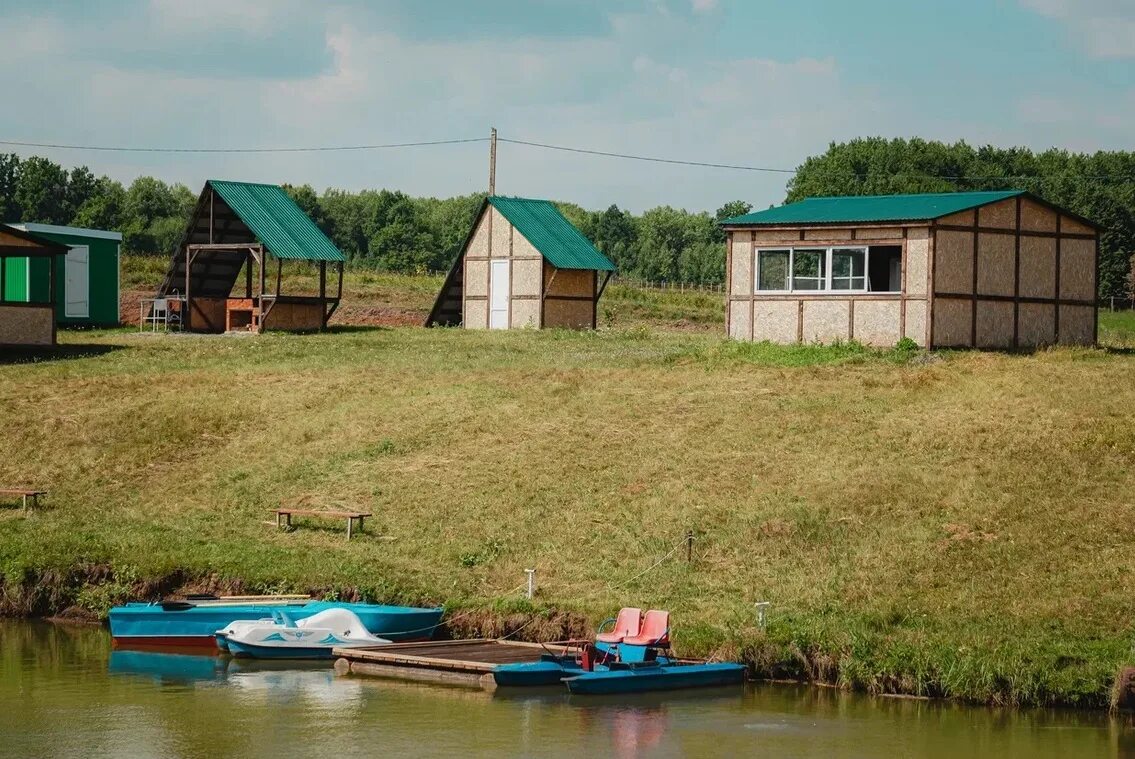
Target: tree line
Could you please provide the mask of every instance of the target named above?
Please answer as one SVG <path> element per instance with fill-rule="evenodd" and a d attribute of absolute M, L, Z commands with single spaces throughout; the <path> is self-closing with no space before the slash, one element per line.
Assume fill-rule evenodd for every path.
<path fill-rule="evenodd" d="M 973 147 L 962 141 L 952 144 L 916 139 L 864 138 L 830 146 L 824 154 L 807 159 L 788 184 L 788 202 L 818 196 L 998 190 L 1026 190 L 1101 225 L 1099 295 L 1125 297 L 1131 290 L 1131 257 L 1135 250 L 1135 152 L 1117 151 L 1080 154 L 1054 148 L 1038 153 L 1022 148 Z"/>
<path fill-rule="evenodd" d="M 819 196 L 1014 189 L 1027 189 L 1102 225 L 1100 295 L 1122 295 L 1129 291 L 1129 257 L 1135 250 L 1135 152 L 1072 153 L 1055 149 L 1038 153 L 1022 148 L 973 147 L 963 142 L 951 144 L 914 139 L 867 138 L 832 144 L 824 154 L 806 159 L 787 187 L 787 201 Z M 118 230 L 122 232 L 127 253 L 168 255 L 179 242 L 197 195 L 187 187 L 143 175 L 126 186 L 81 166 L 69 170 L 45 158 L 0 154 L 0 220 L 35 222 Z M 354 263 L 395 272 L 442 271 L 454 261 L 485 196 L 477 193 L 449 198 L 413 197 L 396 190 L 347 191 L 332 188 L 319 193 L 309 185 L 283 185 L 297 203 Z M 636 215 L 615 205 L 595 212 L 570 203 L 557 204 L 566 217 L 615 262 L 622 276 L 657 281 L 713 285 L 724 282 L 724 236 L 716 222 L 752 210 L 746 201 L 727 202 L 713 214 L 660 206 Z"/>

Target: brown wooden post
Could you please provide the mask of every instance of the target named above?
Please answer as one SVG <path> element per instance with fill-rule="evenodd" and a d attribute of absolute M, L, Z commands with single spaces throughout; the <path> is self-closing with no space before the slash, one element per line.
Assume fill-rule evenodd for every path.
<path fill-rule="evenodd" d="M 185 313 L 183 316 L 183 329 L 191 329 L 192 313 L 190 287 L 192 258 L 189 245 L 186 245 L 186 263 L 185 286 Z"/>
<path fill-rule="evenodd" d="M 278 299 L 281 291 L 282 267 L 282 259 L 278 257 L 277 261 L 278 265 L 277 268 L 277 272 L 275 294 Z"/>
<path fill-rule="evenodd" d="M 6 270 L 7 258 L 0 253 L 0 302 L 5 301 L 6 299 Z"/>
<path fill-rule="evenodd" d="M 326 261 L 320 259 L 319 266 L 319 291 L 321 314 L 321 330 L 325 329 L 327 324 L 326 295 Z"/>
<path fill-rule="evenodd" d="M 215 192 L 210 186 L 209 219 L 209 243 L 212 244 L 215 242 L 214 237 L 214 231 L 215 227 L 214 222 L 214 204 Z"/>

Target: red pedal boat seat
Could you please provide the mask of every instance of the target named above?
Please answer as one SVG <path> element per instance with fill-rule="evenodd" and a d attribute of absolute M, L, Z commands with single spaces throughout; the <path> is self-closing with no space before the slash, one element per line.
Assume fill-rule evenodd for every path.
<path fill-rule="evenodd" d="M 622 642 L 629 645 L 667 647 L 669 643 L 668 633 L 669 629 L 669 615 L 668 611 L 651 610 L 646 612 L 642 622 L 641 629 L 637 635 L 624 637 Z"/>
<path fill-rule="evenodd" d="M 596 640 L 603 643 L 616 644 L 622 642 L 629 636 L 639 635 L 642 622 L 642 609 L 628 607 L 621 609 L 616 619 L 613 629 L 609 632 L 597 634 Z"/>

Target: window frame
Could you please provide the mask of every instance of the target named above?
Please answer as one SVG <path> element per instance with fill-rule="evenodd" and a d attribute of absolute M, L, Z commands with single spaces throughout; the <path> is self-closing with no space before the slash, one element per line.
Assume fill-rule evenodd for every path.
<path fill-rule="evenodd" d="M 787 245 L 756 247 L 754 251 L 753 268 L 753 292 L 754 296 L 767 295 L 830 295 L 838 297 L 852 295 L 901 295 L 903 290 L 870 291 L 870 263 L 871 245 L 842 244 L 834 245 L 806 245 Z M 863 255 L 863 278 L 864 287 L 860 289 L 832 289 L 833 272 L 833 256 L 835 250 L 846 251 L 861 251 Z M 824 250 L 823 268 L 824 272 L 823 285 L 822 289 L 797 289 L 793 287 L 797 251 L 812 253 Z M 789 289 L 760 289 L 761 275 L 761 256 L 762 252 L 789 254 L 787 284 Z M 838 279 L 850 279 L 847 277 L 838 277 Z M 900 255 L 905 255 L 905 250 Z"/>

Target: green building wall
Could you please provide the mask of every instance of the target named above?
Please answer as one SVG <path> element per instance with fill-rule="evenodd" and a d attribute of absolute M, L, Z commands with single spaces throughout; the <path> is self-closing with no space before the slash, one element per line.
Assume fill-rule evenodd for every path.
<path fill-rule="evenodd" d="M 89 250 L 88 264 L 89 286 L 87 317 L 67 317 L 65 297 L 66 267 L 64 255 L 57 256 L 54 300 L 56 304 L 57 322 L 62 326 L 115 326 L 119 324 L 120 311 L 119 292 L 119 242 L 115 240 L 62 233 L 34 231 L 35 236 L 68 246 L 87 246 Z M 50 280 L 50 262 L 43 258 L 22 259 L 9 257 L 6 261 L 5 282 L 5 300 L 47 300 Z"/>

